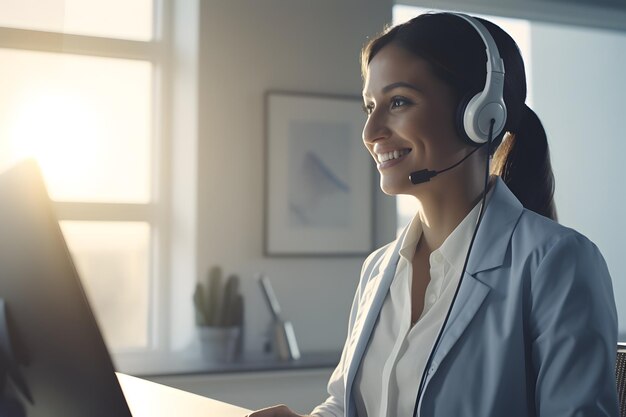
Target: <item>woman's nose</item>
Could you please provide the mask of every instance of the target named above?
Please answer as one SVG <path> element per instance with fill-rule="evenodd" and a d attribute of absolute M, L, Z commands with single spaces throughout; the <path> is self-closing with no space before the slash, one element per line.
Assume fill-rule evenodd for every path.
<path fill-rule="evenodd" d="M 363 129 L 362 136 L 364 143 L 371 144 L 379 140 L 387 138 L 389 135 L 389 129 L 385 122 L 383 115 L 374 111 L 369 116 L 366 122 Z"/>

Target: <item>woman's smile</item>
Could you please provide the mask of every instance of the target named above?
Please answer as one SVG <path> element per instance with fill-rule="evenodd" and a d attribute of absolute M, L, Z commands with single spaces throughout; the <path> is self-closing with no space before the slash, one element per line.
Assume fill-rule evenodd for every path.
<path fill-rule="evenodd" d="M 400 163 L 405 160 L 406 156 L 411 152 L 411 148 L 402 149 L 385 152 L 380 153 L 376 152 L 376 158 L 378 163 L 377 166 L 379 170 L 391 167 L 396 165 Z"/>

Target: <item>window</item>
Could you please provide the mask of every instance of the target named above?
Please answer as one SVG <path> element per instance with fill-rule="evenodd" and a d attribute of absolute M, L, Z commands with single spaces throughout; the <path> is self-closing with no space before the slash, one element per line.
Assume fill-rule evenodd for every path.
<path fill-rule="evenodd" d="M 528 91 L 528 96 L 526 101 L 530 106 L 532 102 L 531 91 L 531 87 L 532 79 L 530 71 L 531 66 L 530 43 L 530 22 L 525 20 L 483 15 L 478 15 L 472 13 L 472 15 L 485 18 L 495 23 L 511 35 L 518 45 L 525 63 Z M 397 235 L 399 235 L 407 224 L 411 221 L 418 208 L 417 201 L 411 196 L 405 195 L 401 195 L 396 198 L 397 206 Z M 393 8 L 393 24 L 399 24 L 407 21 L 416 16 L 430 11 L 437 12 L 444 11 L 433 9 L 416 7 L 404 5 L 395 5 Z M 433 169 L 436 167 L 423 167 Z"/>
<path fill-rule="evenodd" d="M 62 229 L 109 348 L 114 352 L 143 351 L 154 348 L 156 337 L 153 327 L 156 293 L 163 261 L 158 262 L 159 236 L 163 236 L 163 163 L 160 156 L 164 138 L 158 115 L 162 112 L 165 69 L 162 64 L 163 49 L 160 40 L 159 4 L 149 0 L 107 0 L 0 0 L 0 151 L 0 170 L 25 157 L 33 157 L 38 160 L 60 220 Z"/>

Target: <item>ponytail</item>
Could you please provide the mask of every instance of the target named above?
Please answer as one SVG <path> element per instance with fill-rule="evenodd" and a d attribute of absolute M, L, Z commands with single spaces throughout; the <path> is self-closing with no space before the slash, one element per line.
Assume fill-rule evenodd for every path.
<path fill-rule="evenodd" d="M 522 204 L 526 208 L 551 219 L 557 221 L 556 209 L 553 198 L 554 190 L 554 178 L 551 166 L 546 134 L 541 122 L 532 109 L 524 105 L 521 118 L 516 132 L 508 133 L 496 151 L 493 158 L 492 174 L 499 175 Z"/>

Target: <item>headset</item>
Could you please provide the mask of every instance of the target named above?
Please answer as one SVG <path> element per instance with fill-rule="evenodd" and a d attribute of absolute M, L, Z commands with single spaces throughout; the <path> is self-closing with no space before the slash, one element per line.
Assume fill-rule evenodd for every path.
<path fill-rule="evenodd" d="M 496 44 L 490 33 L 482 23 L 473 17 L 460 13 L 449 12 L 445 14 L 456 16 L 468 22 L 480 36 L 485 45 L 487 58 L 486 67 L 486 79 L 484 89 L 474 95 L 470 94 L 460 101 L 456 115 L 456 128 L 459 135 L 465 142 L 476 148 L 462 159 L 449 167 L 439 170 L 424 169 L 410 173 L 409 178 L 414 185 L 430 181 L 430 179 L 459 165 L 472 155 L 477 149 L 488 142 L 491 123 L 493 119 L 493 127 L 492 138 L 498 136 L 504 129 L 507 116 L 507 111 L 503 96 L 505 69 Z"/>
<path fill-rule="evenodd" d="M 481 37 L 485 45 L 487 58 L 485 88 L 473 96 L 470 95 L 460 102 L 457 113 L 457 129 L 465 141 L 476 148 L 455 164 L 445 169 L 438 171 L 425 169 L 411 173 L 409 178 L 413 184 L 418 184 L 428 181 L 439 173 L 449 170 L 459 165 L 483 145 L 487 146 L 484 180 L 484 184 L 479 215 L 464 262 L 460 278 L 448 310 L 425 365 L 419 385 L 415 402 L 413 416 L 417 415 L 420 400 L 431 364 L 447 324 L 464 276 L 475 239 L 484 215 L 489 177 L 489 162 L 493 138 L 503 131 L 507 116 L 507 112 L 503 96 L 505 69 L 496 44 L 490 33 L 483 24 L 473 17 L 460 13 L 448 13 L 468 22 Z"/>
<path fill-rule="evenodd" d="M 480 36 L 485 44 L 487 57 L 486 70 L 486 82 L 482 91 L 461 101 L 458 109 L 457 124 L 462 137 L 470 144 L 474 146 L 478 146 L 487 143 L 491 119 L 495 120 L 493 128 L 493 136 L 497 137 L 504 128 L 507 116 L 507 111 L 503 96 L 505 69 L 496 44 L 490 33 L 482 23 L 473 17 L 460 13 L 448 13 L 452 15 L 457 16 L 468 22 Z"/>

